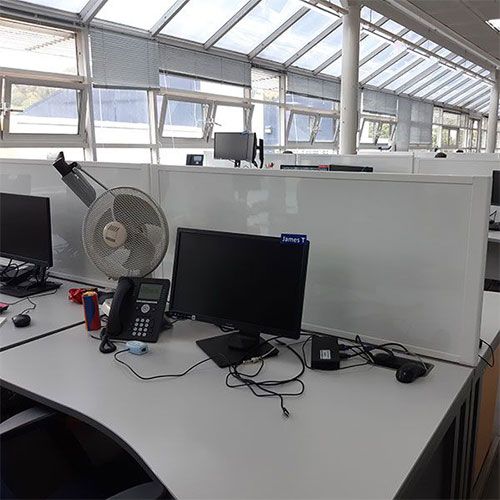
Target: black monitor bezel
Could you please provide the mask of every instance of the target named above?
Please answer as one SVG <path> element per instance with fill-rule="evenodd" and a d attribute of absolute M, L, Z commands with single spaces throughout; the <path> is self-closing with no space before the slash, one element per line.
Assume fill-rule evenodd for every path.
<path fill-rule="evenodd" d="M 367 173 L 373 173 L 373 167 L 367 166 L 349 165 L 345 165 L 329 164 L 328 169 L 329 171 L 334 172 L 360 173 L 366 172 Z"/>
<path fill-rule="evenodd" d="M 493 206 L 500 206 L 500 170 L 493 170 L 492 173 L 492 178 L 491 199 L 491 203 L 489 203 Z M 494 194 L 495 196 L 495 187 L 497 193 L 499 197 L 498 199 L 495 199 Z"/>
<path fill-rule="evenodd" d="M 0 247 L 0 257 L 19 261 L 49 268 L 53 266 L 53 257 L 52 234 L 52 226 L 50 206 L 50 198 L 13 193 L 1 192 L 0 196 L 9 196 L 23 198 L 35 198 L 45 201 L 45 207 L 48 223 L 48 238 L 47 243 L 50 250 L 49 255 L 49 260 L 47 261 L 24 256 L 10 253 L 2 252 Z"/>
<path fill-rule="evenodd" d="M 178 309 L 175 306 L 175 294 L 178 276 L 177 275 L 178 255 L 180 246 L 179 243 L 180 238 L 183 233 L 222 235 L 226 237 L 242 238 L 254 240 L 272 238 L 276 240 L 281 240 L 277 237 L 250 234 L 179 227 L 177 230 L 173 269 L 172 273 L 170 299 L 170 312 L 179 315 L 193 317 L 198 321 L 202 321 L 221 326 L 229 326 L 242 331 L 255 333 L 255 335 L 264 334 L 276 335 L 297 340 L 301 334 L 302 325 L 303 307 L 297 312 L 295 319 L 295 327 L 294 331 L 272 327 L 255 323 L 239 322 L 232 319 L 218 317 L 206 315 L 199 315 L 195 312 Z M 303 306 L 304 301 L 307 275 L 307 270 L 309 247 L 309 241 L 306 244 L 302 245 L 303 249 L 301 268 L 302 284 L 299 299 Z"/>
<path fill-rule="evenodd" d="M 235 161 L 243 161 L 254 162 L 256 158 L 257 148 L 257 134 L 250 132 L 214 132 L 214 159 L 228 160 Z M 253 145 L 251 153 L 252 157 L 251 159 L 245 158 L 241 158 L 237 159 L 226 156 L 216 156 L 217 145 L 216 147 L 217 140 L 217 136 L 222 135 L 228 135 L 239 136 L 244 135 L 248 136 L 247 141 L 250 140 L 250 136 L 254 137 L 253 138 Z M 248 141 L 247 144 L 248 147 Z"/>

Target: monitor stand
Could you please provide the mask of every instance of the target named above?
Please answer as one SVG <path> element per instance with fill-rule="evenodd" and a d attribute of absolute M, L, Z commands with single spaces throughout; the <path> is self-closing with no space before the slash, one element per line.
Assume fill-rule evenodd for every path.
<path fill-rule="evenodd" d="M 39 266 L 33 266 L 26 270 L 24 270 L 17 276 L 8 280 L 4 285 L 0 286 L 0 293 L 14 297 L 21 298 L 54 290 L 60 287 L 61 283 L 48 281 L 46 278 L 46 268 Z"/>
<path fill-rule="evenodd" d="M 239 364 L 244 360 L 251 358 L 264 356 L 269 357 L 274 356 L 278 354 L 278 349 L 263 340 L 259 335 L 253 334 L 246 334 L 242 332 L 236 332 L 200 340 L 195 343 L 221 368 L 225 368 L 230 366 Z"/>

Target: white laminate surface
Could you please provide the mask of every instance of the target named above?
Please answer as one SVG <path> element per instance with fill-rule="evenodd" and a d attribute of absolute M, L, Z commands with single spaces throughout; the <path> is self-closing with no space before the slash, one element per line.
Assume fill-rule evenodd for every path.
<path fill-rule="evenodd" d="M 483 303 L 483 307 L 481 327 L 481 333 L 480 337 L 491 345 L 495 345 L 498 341 L 497 337 L 500 335 L 500 293 L 496 292 L 484 292 Z M 480 351 L 480 355 L 484 355 L 486 351 L 486 347 L 484 346 Z"/>
<path fill-rule="evenodd" d="M 500 231 L 489 231 L 488 234 L 488 241 L 491 242 L 496 243 L 500 243 Z"/>
<path fill-rule="evenodd" d="M 393 498 L 451 407 L 473 371 L 469 368 L 439 361 L 428 376 L 408 385 L 397 383 L 392 370 L 365 366 L 337 372 L 307 372 L 303 378 L 307 390 L 300 398 L 287 398 L 285 403 L 291 414 L 290 419 L 283 419 L 277 398 L 255 398 L 247 389 L 227 389 L 224 382 L 227 372 L 208 362 L 182 378 L 146 382 L 136 379 L 110 355 L 99 354 L 97 341 L 88 337 L 82 325 L 0 354 L 0 379 L 6 383 L 86 416 L 112 432 L 132 448 L 177 498 L 238 499 L 305 498 Z M 143 375 L 180 372 L 206 356 L 193 341 L 221 333 L 211 325 L 186 321 L 177 323 L 171 331 L 162 334 L 159 342 L 144 356 L 122 355 L 124 359 Z M 298 360 L 282 346 L 279 356 L 267 361 L 261 376 L 268 378 L 281 378 L 297 373 L 300 367 Z M 51 363 L 40 363 L 40 359 L 50 359 Z"/>
<path fill-rule="evenodd" d="M 74 304 L 67 299 L 69 289 L 85 286 L 78 283 L 60 280 L 51 276 L 50 280 L 62 283 L 61 287 L 53 294 L 42 296 L 34 296 L 30 298 L 36 305 L 36 309 L 27 312 L 31 317 L 31 323 L 26 327 L 15 327 L 11 318 L 33 305 L 27 300 L 9 306 L 0 317 L 7 318 L 0 327 L 0 350 L 8 349 L 22 343 L 33 340 L 49 333 L 73 326 L 84 321 L 83 309 L 81 305 Z M 0 293 L 0 302 L 13 303 L 20 299 Z"/>

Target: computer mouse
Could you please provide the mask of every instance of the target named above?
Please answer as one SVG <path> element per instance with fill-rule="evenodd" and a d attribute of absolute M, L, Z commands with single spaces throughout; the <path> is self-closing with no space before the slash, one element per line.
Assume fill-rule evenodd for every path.
<path fill-rule="evenodd" d="M 15 316 L 11 319 L 16 327 L 25 327 L 29 325 L 31 321 L 31 317 L 27 314 L 19 314 Z"/>
<path fill-rule="evenodd" d="M 404 364 L 397 370 L 396 374 L 396 378 L 399 382 L 404 383 L 411 383 L 418 378 L 424 375 L 427 371 L 425 367 L 421 363 L 415 362 L 409 362 Z"/>

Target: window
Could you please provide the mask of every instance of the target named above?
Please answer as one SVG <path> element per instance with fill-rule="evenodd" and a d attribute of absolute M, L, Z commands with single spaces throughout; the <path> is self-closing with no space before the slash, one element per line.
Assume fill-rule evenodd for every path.
<path fill-rule="evenodd" d="M 150 140 L 147 93 L 142 90 L 129 89 L 93 88 L 93 105 L 96 143 L 125 144 L 148 144 Z"/>
<path fill-rule="evenodd" d="M 54 73 L 77 75 L 76 38 L 74 32 L 13 21 L 0 18 L 0 67 Z"/>
<path fill-rule="evenodd" d="M 360 148 L 387 146 L 388 147 L 392 144 L 396 127 L 396 123 L 389 117 L 385 119 L 376 117 L 370 118 L 362 118 L 360 133 Z"/>

